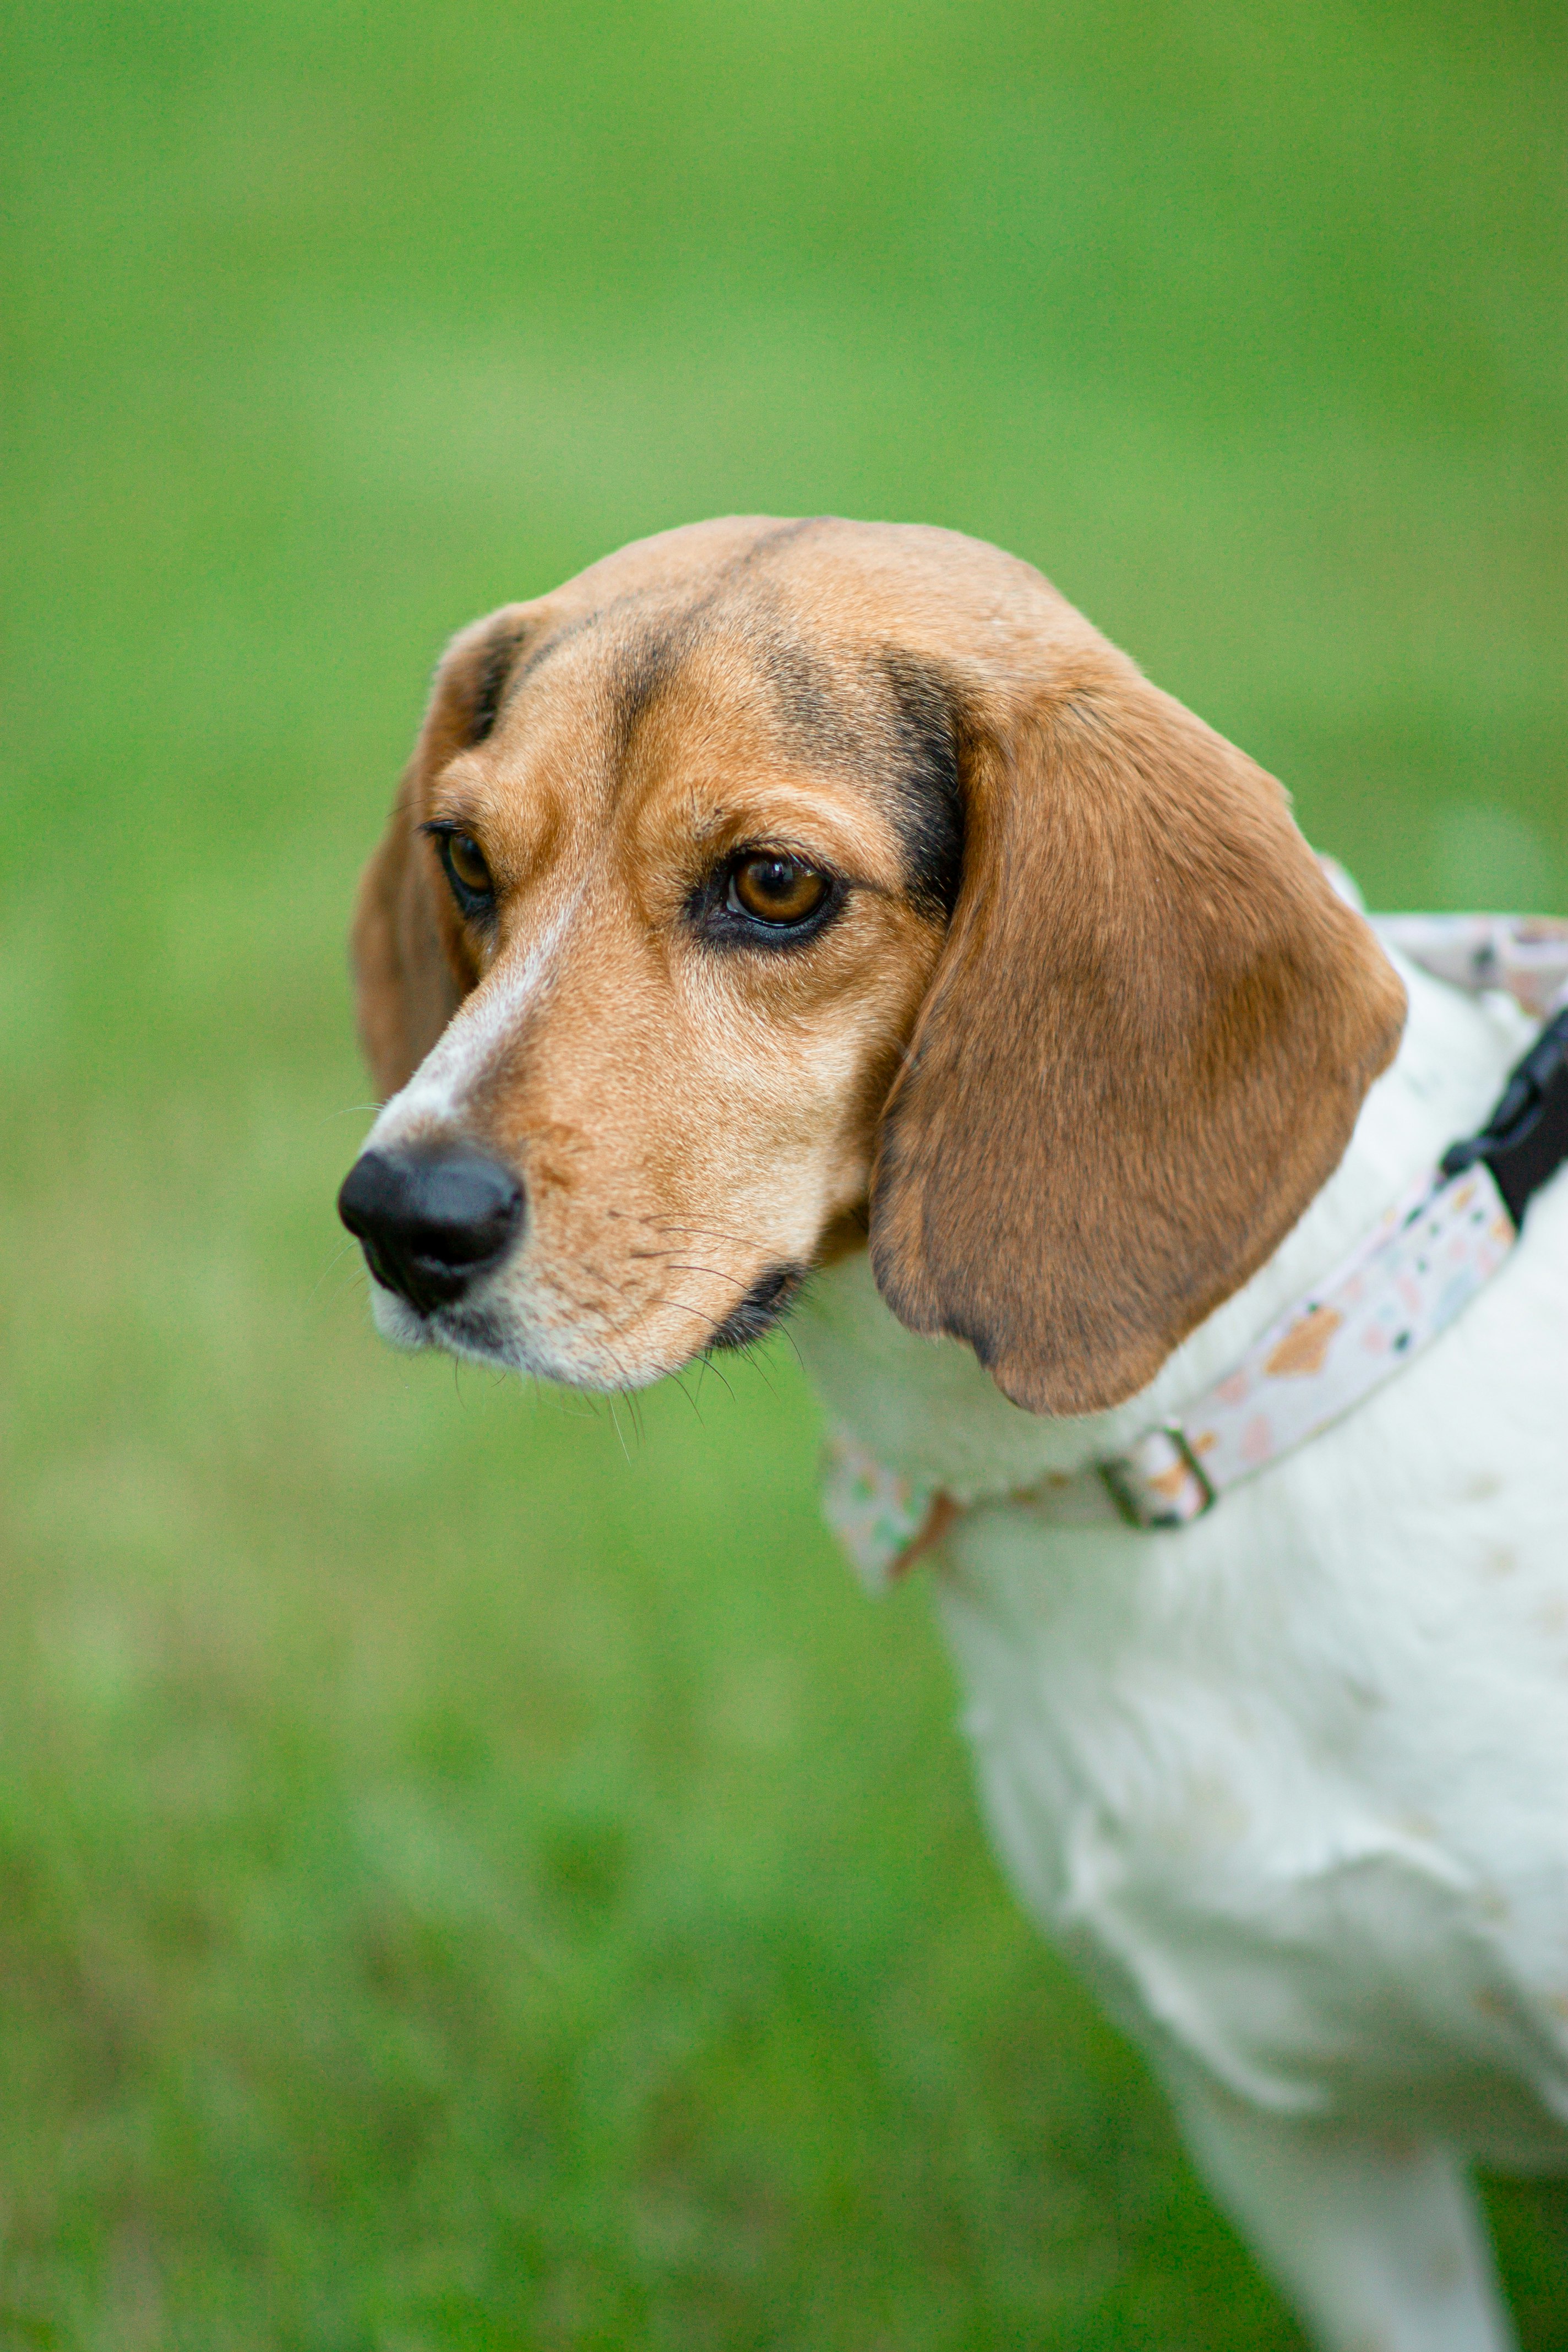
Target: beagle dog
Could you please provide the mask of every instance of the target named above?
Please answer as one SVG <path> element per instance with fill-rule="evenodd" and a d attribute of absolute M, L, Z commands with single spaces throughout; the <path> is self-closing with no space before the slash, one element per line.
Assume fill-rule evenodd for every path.
<path fill-rule="evenodd" d="M 1216 1380 L 1489 1106 L 1531 1030 L 1510 1003 L 1465 995 L 1389 953 L 1306 847 L 1279 784 L 1144 677 L 1027 564 L 938 529 L 740 518 L 663 533 L 468 628 L 452 644 L 353 927 L 362 1036 L 384 1106 L 342 1192 L 384 1336 L 601 1391 L 652 1381 L 710 1349 L 745 1346 L 785 1315 L 839 1431 L 941 1501 L 925 1529 L 994 1839 L 1023 1900 L 1150 2054 L 1205 2174 L 1322 2346 L 1369 2352 L 1496 2352 L 1510 2341 L 1466 2166 L 1568 2164 L 1568 1181 L 1542 1192 L 1526 1238 L 1457 1325 L 1353 1411 L 1184 1528 L 1129 1528 L 1083 1472 Z"/>

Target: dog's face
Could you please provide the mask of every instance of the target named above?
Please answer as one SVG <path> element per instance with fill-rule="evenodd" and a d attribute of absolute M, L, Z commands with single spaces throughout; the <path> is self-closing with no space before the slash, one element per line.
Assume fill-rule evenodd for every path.
<path fill-rule="evenodd" d="M 514 1243 L 484 1283 L 445 1303 L 377 1287 L 377 1317 L 389 1337 L 433 1341 L 593 1388 L 644 1382 L 710 1346 L 756 1337 L 783 1306 L 834 1223 L 866 1198 L 879 1111 L 938 952 L 958 873 L 957 774 L 940 688 L 892 671 L 876 646 L 824 647 L 753 593 L 692 614 L 690 598 L 650 593 L 616 604 L 598 612 L 547 605 L 504 617 L 498 633 L 518 675 L 488 733 L 419 775 L 419 846 L 450 963 L 468 992 L 440 1041 L 376 1125 L 374 1150 L 440 1154 L 458 1137 L 515 1172 L 526 1194 Z"/>
<path fill-rule="evenodd" d="M 1149 686 L 1026 565 L 952 534 L 883 527 L 744 521 L 700 526 L 626 550 L 533 605 L 510 607 L 459 637 L 445 661 L 387 839 L 366 875 L 354 931 L 363 1035 L 387 1103 L 343 1192 L 343 1214 L 364 1243 L 383 1331 L 593 1389 L 637 1384 L 764 1330 L 823 1254 L 868 1233 L 883 1295 L 912 1327 L 968 1339 L 1011 1395 L 1040 1411 L 1087 1411 L 1142 1386 L 1173 1344 L 1266 1257 L 1336 1161 L 1366 1086 L 1394 1049 L 1403 1004 L 1369 934 L 1324 884 L 1270 781 Z"/>

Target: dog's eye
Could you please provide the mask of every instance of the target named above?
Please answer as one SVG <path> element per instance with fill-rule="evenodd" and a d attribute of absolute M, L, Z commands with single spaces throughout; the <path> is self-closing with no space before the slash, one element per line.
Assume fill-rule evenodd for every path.
<path fill-rule="evenodd" d="M 445 871 L 462 912 L 473 916 L 486 912 L 494 900 L 494 884 L 483 852 L 470 835 L 454 828 L 431 828 Z"/>
<path fill-rule="evenodd" d="M 447 837 L 447 862 L 456 878 L 468 890 L 478 895 L 489 895 L 492 889 L 491 878 L 482 853 L 471 836 L 462 833 L 455 833 Z"/>
<path fill-rule="evenodd" d="M 791 927 L 804 923 L 820 909 L 829 889 L 827 877 L 794 858 L 778 855 L 761 854 L 748 856 L 731 871 L 727 903 L 730 910 L 773 926 Z"/>

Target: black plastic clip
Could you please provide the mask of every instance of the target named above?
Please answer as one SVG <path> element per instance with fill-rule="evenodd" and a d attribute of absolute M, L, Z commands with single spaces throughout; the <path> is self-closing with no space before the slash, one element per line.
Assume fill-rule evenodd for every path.
<path fill-rule="evenodd" d="M 1489 1168 L 1516 1228 L 1521 1227 L 1528 1202 L 1568 1159 L 1568 1008 L 1551 1021 L 1511 1074 L 1506 1088 L 1480 1133 L 1450 1146 L 1441 1163 L 1444 1177 L 1453 1177 L 1480 1160 Z"/>

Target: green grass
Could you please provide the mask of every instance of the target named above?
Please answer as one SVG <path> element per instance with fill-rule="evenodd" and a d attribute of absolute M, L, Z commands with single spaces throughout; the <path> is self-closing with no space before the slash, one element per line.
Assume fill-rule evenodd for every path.
<path fill-rule="evenodd" d="M 1037 561 L 1149 669 L 1290 782 L 1305 824 L 1388 904 L 1567 904 L 1560 555 L 1562 61 L 1555 11 L 1525 0 L 1103 6 L 686 0 L 611 5 L 70 5 L 12 14 L 7 58 L 9 681 L 0 842 L 0 1132 L 6 1366 L 0 1585 L 0 2348 L 280 2347 L 313 2352 L 631 2347 L 863 2352 L 1290 2347 L 1300 2340 L 1194 2182 L 1142 2071 L 1015 1914 L 974 1825 L 948 1680 L 917 1590 L 868 1608 L 816 1523 L 813 1412 L 787 1353 L 617 1417 L 380 1350 L 331 1205 L 364 1121 L 342 965 L 343 915 L 447 632 L 642 531 L 731 508 L 901 516 L 977 530 Z M 1568 2200 L 1510 2188 L 1492 2200 L 1530 2352 L 1568 2347 Z"/>

